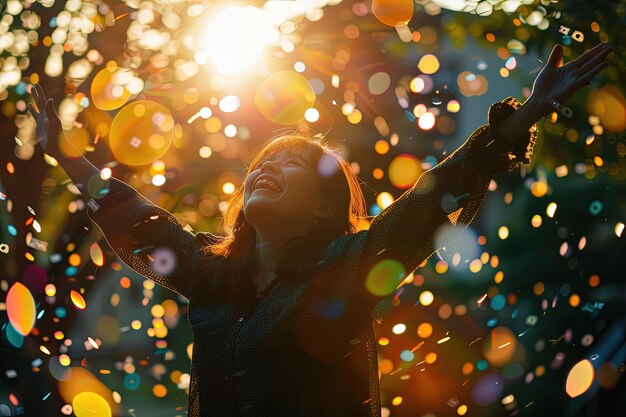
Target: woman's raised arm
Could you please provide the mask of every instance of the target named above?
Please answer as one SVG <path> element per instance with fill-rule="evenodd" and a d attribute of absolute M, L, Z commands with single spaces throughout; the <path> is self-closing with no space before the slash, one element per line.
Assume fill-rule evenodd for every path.
<path fill-rule="evenodd" d="M 359 256 L 358 268 L 352 304 L 370 314 L 375 306 L 398 286 L 404 278 L 437 250 L 449 243 L 447 237 L 456 235 L 468 226 L 476 215 L 494 173 L 529 162 L 536 139 L 536 128 L 523 132 L 516 148 L 509 149 L 513 159 L 496 153 L 496 147 L 492 145 L 493 151 L 488 151 L 484 146 L 491 141 L 493 126 L 510 112 L 514 112 L 520 104 L 516 99 L 508 98 L 492 105 L 489 111 L 489 123 L 476 129 L 464 144 L 436 166 L 422 174 L 414 185 L 373 219 L 368 230 L 358 232 L 351 249 Z"/>
<path fill-rule="evenodd" d="M 54 110 L 52 99 L 46 99 L 42 88 L 37 84 L 31 90 L 38 109 L 29 103 L 28 109 L 36 120 L 38 140 L 44 151 L 56 159 L 80 191 L 88 205 L 87 214 L 98 225 L 110 246 L 123 262 L 136 272 L 189 299 L 191 283 L 196 279 L 199 272 L 206 272 L 206 265 L 200 266 L 209 257 L 203 253 L 203 247 L 212 242 L 213 234 L 201 232 L 194 234 L 186 230 L 174 215 L 152 203 L 131 186 L 114 177 L 102 180 L 100 170 L 82 155 L 76 158 L 68 158 L 59 151 L 58 140 L 66 140 L 60 121 Z"/>
<path fill-rule="evenodd" d="M 488 117 L 489 123 L 476 129 L 464 144 L 435 167 L 423 173 L 413 187 L 375 217 L 367 230 L 358 232 L 351 247 L 352 254 L 359 259 L 355 287 L 350 304 L 369 315 L 380 301 L 395 290 L 404 278 L 437 250 L 449 243 L 473 221 L 493 176 L 530 163 L 537 134 L 535 122 L 550 112 L 556 110 L 575 92 L 606 66 L 605 59 L 611 51 L 610 47 L 599 45 L 563 67 L 561 46 L 557 44 L 535 82 L 530 98 L 522 105 L 517 99 L 511 97 L 490 106 Z"/>

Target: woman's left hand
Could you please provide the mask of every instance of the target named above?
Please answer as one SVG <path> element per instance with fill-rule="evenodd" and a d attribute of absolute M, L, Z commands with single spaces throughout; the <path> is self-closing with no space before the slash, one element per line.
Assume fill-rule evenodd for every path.
<path fill-rule="evenodd" d="M 581 88 L 608 65 L 606 58 L 614 49 L 606 43 L 601 43 L 563 66 L 563 51 L 562 46 L 558 44 L 554 46 L 547 62 L 538 75 L 534 82 L 532 92 L 528 100 L 534 103 L 537 111 L 543 117 L 556 110 L 568 100 L 575 92 Z"/>

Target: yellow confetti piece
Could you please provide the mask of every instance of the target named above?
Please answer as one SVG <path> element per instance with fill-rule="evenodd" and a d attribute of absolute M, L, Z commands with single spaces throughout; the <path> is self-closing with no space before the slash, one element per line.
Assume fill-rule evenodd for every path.
<path fill-rule="evenodd" d="M 50 355 L 50 352 L 45 346 L 41 345 L 40 348 L 40 350 L 44 353 L 48 355 Z"/>
<path fill-rule="evenodd" d="M 81 294 L 74 290 L 71 290 L 71 294 L 70 294 L 73 304 L 79 309 L 85 309 L 86 307 L 86 303 L 84 299 Z"/>
<path fill-rule="evenodd" d="M 437 341 L 437 344 L 441 344 L 446 342 L 450 340 L 450 337 L 448 336 L 446 337 L 445 337 Z"/>
<path fill-rule="evenodd" d="M 90 247 L 90 255 L 92 262 L 96 265 L 100 267 L 104 264 L 104 258 L 102 250 L 98 244 L 98 243 L 94 242 Z"/>

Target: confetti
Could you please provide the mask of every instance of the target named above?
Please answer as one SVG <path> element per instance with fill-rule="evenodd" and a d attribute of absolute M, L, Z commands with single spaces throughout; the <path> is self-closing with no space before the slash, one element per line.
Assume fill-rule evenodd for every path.
<path fill-rule="evenodd" d="M 71 290 L 70 295 L 72 301 L 76 308 L 81 309 L 81 310 L 86 308 L 86 303 L 84 299 L 81 294 L 74 290 Z"/>
<path fill-rule="evenodd" d="M 21 282 L 15 282 L 7 294 L 6 300 L 7 312 L 9 320 L 15 330 L 23 336 L 27 336 L 34 327 L 36 312 L 35 302 L 31 293 Z"/>

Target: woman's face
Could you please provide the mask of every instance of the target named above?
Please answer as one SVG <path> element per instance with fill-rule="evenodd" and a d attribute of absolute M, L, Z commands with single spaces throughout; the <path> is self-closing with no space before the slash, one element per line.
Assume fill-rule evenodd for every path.
<path fill-rule="evenodd" d="M 312 224 L 316 208 L 320 202 L 319 195 L 320 180 L 312 163 L 301 151 L 295 151 L 290 154 L 286 149 L 275 154 L 267 156 L 265 160 L 258 164 L 256 168 L 247 175 L 244 185 L 244 200 L 243 207 L 246 218 L 258 231 L 260 226 L 267 224 L 275 225 L 278 219 L 280 227 L 291 227 L 306 224 Z"/>

